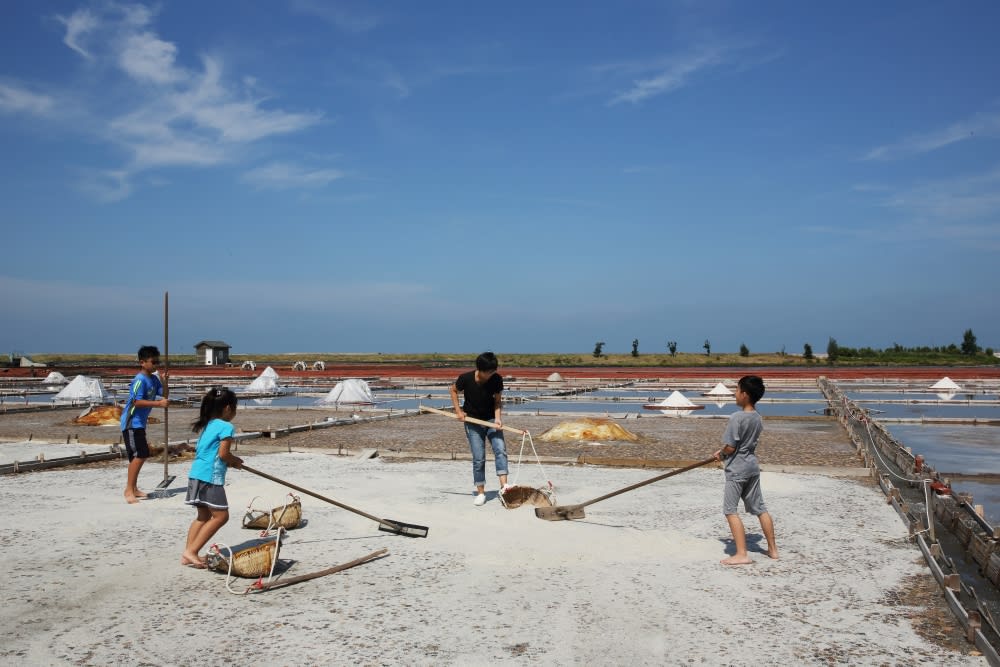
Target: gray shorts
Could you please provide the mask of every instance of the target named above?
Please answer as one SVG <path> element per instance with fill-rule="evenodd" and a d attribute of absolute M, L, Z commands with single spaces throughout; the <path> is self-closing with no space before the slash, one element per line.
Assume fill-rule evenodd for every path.
<path fill-rule="evenodd" d="M 723 510 L 726 515 L 737 513 L 739 499 L 742 499 L 747 512 L 755 516 L 759 516 L 767 511 L 760 487 L 760 475 L 755 475 L 747 480 L 734 480 L 726 479 L 724 497 Z"/>
<path fill-rule="evenodd" d="M 189 481 L 185 503 L 189 505 L 198 506 L 202 506 L 214 510 L 228 510 L 228 501 L 224 486 L 209 483 L 189 477 Z"/>

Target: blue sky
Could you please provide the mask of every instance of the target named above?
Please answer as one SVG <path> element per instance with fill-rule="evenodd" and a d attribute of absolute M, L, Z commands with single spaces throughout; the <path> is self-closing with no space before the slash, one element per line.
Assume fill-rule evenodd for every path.
<path fill-rule="evenodd" d="M 163 340 L 163 294 L 170 291 L 170 350 L 186 354 L 201 339 L 224 339 L 235 352 L 590 352 L 599 340 L 608 352 L 664 352 L 670 339 L 683 351 L 700 352 L 706 338 L 714 351 L 824 350 L 831 336 L 843 346 L 948 345 L 972 327 L 981 345 L 1000 348 L 1000 261 L 1000 5 L 994 2 L 440 2 L 164 2 L 156 4 L 5 2 L 0 29 L 0 218 L 3 222 L 0 351 L 124 353 Z"/>

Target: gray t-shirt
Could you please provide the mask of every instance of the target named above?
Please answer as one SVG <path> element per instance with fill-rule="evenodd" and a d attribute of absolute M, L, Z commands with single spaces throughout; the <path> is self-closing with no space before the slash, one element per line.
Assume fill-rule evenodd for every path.
<path fill-rule="evenodd" d="M 763 426 L 759 413 L 755 411 L 739 411 L 730 416 L 721 442 L 737 450 L 725 459 L 725 471 L 727 479 L 740 481 L 748 479 L 760 473 L 758 461 L 755 451 Z"/>

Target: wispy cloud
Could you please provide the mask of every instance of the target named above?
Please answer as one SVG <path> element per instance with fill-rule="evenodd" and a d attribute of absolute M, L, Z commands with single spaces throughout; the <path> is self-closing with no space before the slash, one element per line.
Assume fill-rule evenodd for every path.
<path fill-rule="evenodd" d="M 624 88 L 615 93 L 608 103 L 611 106 L 625 103 L 638 104 L 648 99 L 675 91 L 687 85 L 693 76 L 700 72 L 720 65 L 726 62 L 726 51 L 722 47 L 704 46 L 687 53 L 677 54 L 650 60 L 603 64 L 592 68 L 599 77 L 617 80 L 627 78 L 631 79 Z"/>
<path fill-rule="evenodd" d="M 97 17 L 87 9 L 79 9 L 68 17 L 58 16 L 55 18 L 66 26 L 66 32 L 63 40 L 64 44 L 87 59 L 93 59 L 92 55 L 80 44 L 87 35 L 98 27 L 100 23 Z"/>
<path fill-rule="evenodd" d="M 1000 220 L 1000 167 L 984 173 L 921 183 L 904 190 L 895 192 L 884 202 L 885 206 L 897 209 L 928 219 L 955 223 L 988 220 L 994 229 L 992 236 L 1000 238 L 1000 225 L 995 224 Z"/>
<path fill-rule="evenodd" d="M 908 137 L 894 143 L 879 146 L 871 150 L 864 156 L 864 160 L 892 160 L 934 151 L 959 142 L 985 137 L 992 138 L 1000 136 L 1000 111 L 991 113 L 978 113 L 969 118 L 958 121 L 944 128 Z"/>
<path fill-rule="evenodd" d="M 879 209 L 862 226 L 848 227 L 814 225 L 801 228 L 808 232 L 838 235 L 848 234 L 871 241 L 899 243 L 923 243 L 930 241 L 959 244 L 979 250 L 1000 250 L 1000 167 L 981 173 L 918 183 L 905 187 L 892 188 L 888 186 L 854 187 L 855 191 L 871 193 L 877 196 L 875 204 Z"/>
<path fill-rule="evenodd" d="M 246 145 L 273 137 L 303 131 L 323 121 L 324 113 L 313 111 L 289 111 L 276 107 L 271 98 L 260 96 L 255 78 L 248 75 L 228 77 L 220 57 L 202 56 L 200 68 L 182 65 L 178 45 L 157 33 L 154 25 L 158 9 L 140 4 L 124 5 L 106 2 L 57 18 L 65 27 L 64 44 L 96 67 L 89 69 L 88 77 L 103 76 L 97 85 L 91 84 L 89 99 L 76 92 L 83 113 L 99 120 L 72 126 L 72 132 L 81 128 L 97 134 L 100 139 L 123 150 L 127 158 L 122 164 L 98 167 L 86 172 L 78 186 L 101 201 L 115 201 L 128 197 L 133 191 L 132 179 L 140 172 L 163 167 L 204 167 L 237 162 L 247 156 Z M 35 93 L 18 83 L 0 83 L 0 111 L 44 114 L 54 106 L 53 98 Z M 127 101 L 114 107 L 115 113 L 110 117 L 100 111 L 106 107 L 106 90 Z"/>
<path fill-rule="evenodd" d="M 243 180 L 257 187 L 268 189 L 314 188 L 324 187 L 334 181 L 344 177 L 344 172 L 333 169 L 311 169 L 297 165 L 281 162 L 277 162 L 250 170 L 243 175 Z"/>
<path fill-rule="evenodd" d="M 361 33 L 373 30 L 382 22 L 379 17 L 367 11 L 351 6 L 344 2 L 336 2 L 308 0 L 292 0 L 290 8 L 293 12 L 318 18 L 344 32 Z"/>
<path fill-rule="evenodd" d="M 43 115 L 47 113 L 53 108 L 54 100 L 50 96 L 32 92 L 17 84 L 8 84 L 0 82 L 0 111 L 11 113 L 24 113 L 36 115 Z"/>

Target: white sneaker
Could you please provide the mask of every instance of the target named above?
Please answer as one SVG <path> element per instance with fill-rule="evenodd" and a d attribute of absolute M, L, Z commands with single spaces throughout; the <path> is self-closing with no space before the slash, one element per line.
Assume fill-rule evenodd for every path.
<path fill-rule="evenodd" d="M 481 506 L 485 504 L 486 500 L 485 493 L 480 493 L 475 496 L 474 502 L 474 506 Z"/>

